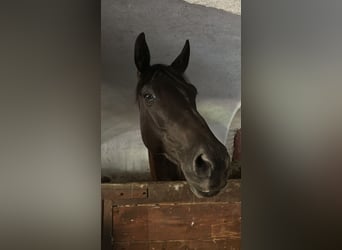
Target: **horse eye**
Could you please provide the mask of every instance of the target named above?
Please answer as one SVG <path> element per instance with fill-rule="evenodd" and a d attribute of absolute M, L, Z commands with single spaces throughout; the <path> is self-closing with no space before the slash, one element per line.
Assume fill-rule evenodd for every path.
<path fill-rule="evenodd" d="M 144 98 L 147 103 L 147 104 L 151 105 L 155 99 L 155 96 L 153 94 L 147 93 L 143 95 Z"/>

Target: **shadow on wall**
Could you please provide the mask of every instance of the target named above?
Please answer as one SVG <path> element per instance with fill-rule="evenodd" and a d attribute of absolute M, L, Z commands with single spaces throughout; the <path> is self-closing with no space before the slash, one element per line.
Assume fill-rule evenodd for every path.
<path fill-rule="evenodd" d="M 135 104 L 136 70 L 133 58 L 134 41 L 139 33 L 144 30 L 151 54 L 151 63 L 171 63 L 182 48 L 186 39 L 190 40 L 191 51 L 189 67 L 186 73 L 191 82 L 197 87 L 199 94 L 197 100 L 199 111 L 207 121 L 214 133 L 220 140 L 224 141 L 231 115 L 240 100 L 240 16 L 218 9 L 191 4 L 180 0 L 142 0 L 138 1 L 126 0 L 102 0 L 102 59 L 103 71 L 101 123 L 102 155 L 102 166 L 103 174 L 112 176 L 113 180 L 119 182 L 123 181 L 148 180 L 149 176 L 147 152 L 140 137 L 138 108 Z"/>

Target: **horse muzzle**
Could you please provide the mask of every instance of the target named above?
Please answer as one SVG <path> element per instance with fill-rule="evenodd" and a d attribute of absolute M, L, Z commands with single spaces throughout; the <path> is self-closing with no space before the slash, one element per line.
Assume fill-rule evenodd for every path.
<path fill-rule="evenodd" d="M 191 185 L 189 182 L 190 189 L 194 194 L 196 196 L 199 198 L 207 198 L 215 196 L 222 192 L 226 187 L 228 183 L 227 181 L 218 187 L 207 189 L 202 189 L 200 188 L 196 185 Z"/>

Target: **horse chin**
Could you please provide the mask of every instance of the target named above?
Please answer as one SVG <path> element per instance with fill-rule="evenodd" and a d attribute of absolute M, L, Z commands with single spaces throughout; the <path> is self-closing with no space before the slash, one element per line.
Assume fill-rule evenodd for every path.
<path fill-rule="evenodd" d="M 189 185 L 191 190 L 194 194 L 196 197 L 201 198 L 207 198 L 212 197 L 218 194 L 222 190 L 217 190 L 209 191 L 211 190 L 201 191 L 199 190 L 194 187 L 195 186 Z"/>

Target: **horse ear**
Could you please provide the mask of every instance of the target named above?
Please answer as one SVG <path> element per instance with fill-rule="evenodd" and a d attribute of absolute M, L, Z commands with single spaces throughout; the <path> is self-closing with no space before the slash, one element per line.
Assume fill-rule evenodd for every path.
<path fill-rule="evenodd" d="M 184 73 L 187 67 L 189 62 L 190 52 L 190 47 L 189 40 L 186 40 L 186 42 L 181 52 L 176 59 L 172 62 L 171 66 L 176 70 L 181 73 Z"/>
<path fill-rule="evenodd" d="M 135 63 L 137 68 L 140 73 L 145 71 L 150 65 L 150 54 L 148 46 L 145 39 L 145 35 L 143 31 L 142 33 L 139 34 L 135 42 L 135 46 L 134 55 Z"/>

